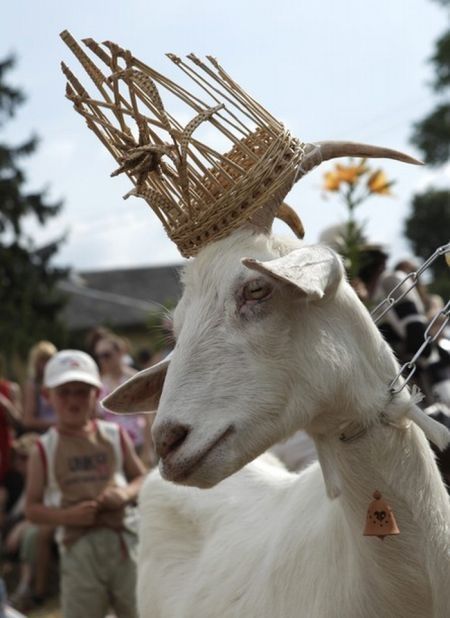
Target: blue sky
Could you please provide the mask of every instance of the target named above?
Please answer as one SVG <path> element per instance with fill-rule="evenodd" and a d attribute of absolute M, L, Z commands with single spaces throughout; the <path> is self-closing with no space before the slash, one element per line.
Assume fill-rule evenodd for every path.
<path fill-rule="evenodd" d="M 99 41 L 109 39 L 131 49 L 139 58 L 172 78 L 177 75 L 164 52 L 214 54 L 231 75 L 302 140 L 349 139 L 393 147 L 421 156 L 409 142 L 412 124 L 431 110 L 437 100 L 429 85 L 433 75 L 428 61 L 435 41 L 446 27 L 446 12 L 432 0 L 362 0 L 268 1 L 249 2 L 230 0 L 226 2 L 173 0 L 165 3 L 139 0 L 98 2 L 79 0 L 75 3 L 16 0 L 3 8 L 0 29 L 0 57 L 14 51 L 19 63 L 9 79 L 24 89 L 29 98 L 7 130 L 8 141 L 16 142 L 34 132 L 42 138 L 38 152 L 25 163 L 31 189 L 49 187 L 49 197 L 66 202 L 60 216 L 41 229 L 31 220 L 27 230 L 38 246 L 65 232 L 68 237 L 56 260 L 80 270 L 177 262 L 180 256 L 146 203 L 138 199 L 121 200 L 130 187 L 128 179 L 108 177 L 116 164 L 64 98 L 64 80 L 58 65 L 62 59 L 83 76 L 75 60 L 59 38 L 59 32 L 67 28 L 78 39 L 90 36 Z M 382 161 L 383 170 L 396 181 L 394 198 L 374 198 L 362 207 L 357 217 L 367 222 L 367 233 L 372 241 L 386 243 L 394 259 L 410 254 L 402 235 L 403 222 L 407 214 L 412 194 L 432 183 L 441 187 L 450 185 L 450 165 L 438 170 Z M 287 200 L 303 218 L 308 242 L 316 242 L 322 229 L 345 219 L 343 207 L 332 195 L 325 202 L 320 191 L 323 172 L 332 166 L 325 164 L 294 187 Z M 280 223 L 275 230 L 288 233 Z"/>

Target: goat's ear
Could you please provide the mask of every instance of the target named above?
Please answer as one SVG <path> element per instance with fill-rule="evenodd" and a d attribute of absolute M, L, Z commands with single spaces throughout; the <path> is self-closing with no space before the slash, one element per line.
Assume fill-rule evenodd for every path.
<path fill-rule="evenodd" d="M 165 378 L 170 361 L 168 356 L 164 360 L 153 366 L 138 373 L 118 387 L 102 401 L 102 405 L 107 409 L 113 412 L 123 414 L 130 413 L 153 412 L 157 410 L 163 387 Z"/>
<path fill-rule="evenodd" d="M 328 247 L 317 245 L 295 250 L 280 258 L 264 262 L 249 258 L 243 258 L 242 263 L 249 268 L 293 286 L 310 300 L 319 300 L 334 293 L 343 276 L 343 266 L 339 257 Z"/>

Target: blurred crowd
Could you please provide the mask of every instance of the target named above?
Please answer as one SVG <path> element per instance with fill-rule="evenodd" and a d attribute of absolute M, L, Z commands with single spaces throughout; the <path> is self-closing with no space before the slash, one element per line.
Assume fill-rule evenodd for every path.
<path fill-rule="evenodd" d="M 348 272 L 352 272 L 350 282 L 361 301 L 371 310 L 390 295 L 395 302 L 391 310 L 387 311 L 378 324 L 380 330 L 394 351 L 401 366 L 412 360 L 428 335 L 434 339 L 421 353 L 413 379 L 421 389 L 425 397 L 424 405 L 440 402 L 450 405 L 450 331 L 443 312 L 445 302 L 439 295 L 431 293 L 423 277 L 414 278 L 414 274 L 420 269 L 420 263 L 410 257 L 395 262 L 392 268 L 388 268 L 389 250 L 384 244 L 367 242 L 363 236 L 357 246 L 353 265 L 346 255 L 346 225 L 338 224 L 324 229 L 319 240 L 344 256 L 344 263 Z"/>
<path fill-rule="evenodd" d="M 25 612 L 42 604 L 49 592 L 54 593 L 58 578 L 54 565 L 60 563 L 55 538 L 56 525 L 52 523 L 32 523 L 26 515 L 26 488 L 30 457 L 52 428 L 58 427 L 58 416 L 44 383 L 45 370 L 51 360 L 57 358 L 59 354 L 55 345 L 49 341 L 38 341 L 29 351 L 26 378 L 23 385 L 11 380 L 5 374 L 4 362 L 0 355 L 0 544 L 2 571 L 0 575 L 7 582 L 9 603 L 18 610 Z M 146 368 L 162 359 L 170 350 L 170 344 L 157 355 L 152 355 L 146 348 L 133 358 L 127 341 L 105 328 L 99 326 L 90 332 L 83 347 L 95 361 L 100 381 L 96 390 L 95 405 L 90 414 L 96 419 L 109 422 L 105 426 L 118 425 L 121 437 L 125 432 L 131 443 L 130 452 L 135 453 L 143 470 L 149 470 L 156 462 L 150 431 L 153 415 L 149 414 L 117 415 L 104 408 L 101 403 L 102 399 L 139 370 Z M 134 476 L 138 476 L 139 466 Z"/>
<path fill-rule="evenodd" d="M 381 245 L 369 245 L 361 251 L 361 268 L 352 283 L 359 298 L 371 309 L 390 295 L 396 304 L 381 318 L 378 327 L 394 351 L 401 366 L 411 361 L 425 340 L 429 335 L 432 340 L 422 351 L 416 362 L 416 370 L 412 380 L 422 389 L 425 406 L 438 402 L 450 405 L 450 329 L 443 311 L 445 302 L 439 295 L 430 293 L 426 284 L 420 278 L 414 283 L 413 273 L 418 271 L 420 265 L 412 259 L 403 259 L 396 263 L 392 269 L 386 269 L 388 254 Z"/>

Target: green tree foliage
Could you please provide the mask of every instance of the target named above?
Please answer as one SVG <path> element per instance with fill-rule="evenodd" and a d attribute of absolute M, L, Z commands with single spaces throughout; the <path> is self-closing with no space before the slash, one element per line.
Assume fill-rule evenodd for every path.
<path fill-rule="evenodd" d="M 32 344 L 39 339 L 46 338 L 59 342 L 63 329 L 57 318 L 65 300 L 56 288 L 57 281 L 66 276 L 66 271 L 52 266 L 51 260 L 58 248 L 60 241 L 54 242 L 43 248 L 36 248 L 26 236 L 23 223 L 29 217 L 35 217 L 41 225 L 60 211 L 61 203 L 48 203 L 44 192 L 26 192 L 26 176 L 21 164 L 22 160 L 33 153 L 37 146 L 37 137 L 33 137 L 18 145 L 11 145 L 0 140 L 0 350 L 9 361 L 14 355 L 24 356 Z M 6 80 L 6 74 L 14 67 L 14 59 L 9 57 L 0 62 L 0 132 L 6 123 L 11 120 L 24 100 L 22 91 L 9 85 Z"/>
<path fill-rule="evenodd" d="M 420 149 L 424 154 L 424 158 L 425 162 L 431 165 L 437 165 L 445 162 L 449 159 L 450 151 L 450 104 L 444 103 L 440 105 L 422 121 L 416 125 L 413 137 L 413 141 Z"/>
<path fill-rule="evenodd" d="M 426 258 L 432 254 L 437 248 L 449 242 L 450 230 L 450 190 L 436 190 L 414 196 L 412 207 L 412 211 L 406 221 L 405 231 L 416 255 Z M 445 298 L 450 298 L 450 271 L 443 256 L 434 262 L 431 269 L 435 281 L 431 287 L 433 291 L 440 294 Z"/>
<path fill-rule="evenodd" d="M 431 58 L 434 74 L 433 86 L 435 91 L 445 97 L 429 115 L 415 125 L 412 141 L 418 146 L 423 153 L 425 162 L 432 165 L 437 165 L 447 162 L 450 157 L 450 105 L 449 98 L 445 96 L 450 88 L 450 28 L 437 40 L 434 54 Z M 450 6 L 450 0 L 439 0 L 445 6 Z"/>
<path fill-rule="evenodd" d="M 444 6 L 450 6 L 450 0 L 434 0 L 437 2 L 443 5 Z"/>
<path fill-rule="evenodd" d="M 450 90 L 450 26 L 436 42 L 434 53 L 431 58 L 434 75 L 432 85 L 439 99 L 434 110 L 414 127 L 413 141 L 422 151 L 425 162 L 431 165 L 442 165 L 450 160 L 450 104 L 448 94 Z M 449 242 L 450 238 L 450 190 L 438 190 L 432 189 L 424 193 L 416 195 L 413 200 L 411 213 L 405 223 L 405 234 L 411 244 L 415 254 L 424 259 L 428 258 L 437 248 Z M 446 299 L 450 297 L 450 272 L 443 257 L 436 260 L 431 268 L 434 280 L 430 286 L 430 290 L 441 295 Z M 450 0 L 437 0 L 445 9 L 450 8 Z M 450 17 L 449 10 L 446 18 Z"/>
<path fill-rule="evenodd" d="M 450 31 L 448 31 L 436 42 L 436 50 L 431 60 L 434 66 L 436 73 L 434 83 L 434 87 L 437 92 L 444 90 L 450 86 Z"/>

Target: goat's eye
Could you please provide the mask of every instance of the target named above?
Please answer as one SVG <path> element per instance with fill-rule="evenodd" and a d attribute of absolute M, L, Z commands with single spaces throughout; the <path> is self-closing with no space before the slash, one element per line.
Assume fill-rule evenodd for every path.
<path fill-rule="evenodd" d="M 243 299 L 246 301 L 256 301 L 263 300 L 267 298 L 271 295 L 273 289 L 271 285 L 266 281 L 262 279 L 256 279 L 250 281 L 246 283 L 243 289 Z"/>

